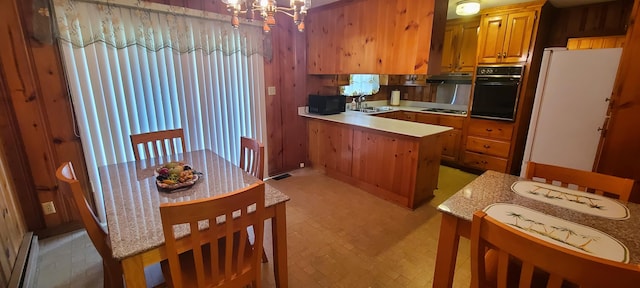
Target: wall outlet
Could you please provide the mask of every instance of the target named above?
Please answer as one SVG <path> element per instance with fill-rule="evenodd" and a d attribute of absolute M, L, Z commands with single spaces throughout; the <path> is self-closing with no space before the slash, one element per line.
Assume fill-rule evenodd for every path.
<path fill-rule="evenodd" d="M 53 201 L 48 201 L 50 202 L 41 203 L 44 214 L 47 215 L 56 213 L 56 210 Z"/>
<path fill-rule="evenodd" d="M 304 168 L 305 167 L 305 163 L 304 162 L 300 162 L 299 164 L 300 168 Z"/>
<path fill-rule="evenodd" d="M 268 89 L 268 95 L 271 96 L 276 95 L 276 87 L 274 86 L 269 86 Z"/>

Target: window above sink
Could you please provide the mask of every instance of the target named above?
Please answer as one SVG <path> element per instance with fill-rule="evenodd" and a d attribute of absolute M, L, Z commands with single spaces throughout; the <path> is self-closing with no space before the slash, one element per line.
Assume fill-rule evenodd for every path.
<path fill-rule="evenodd" d="M 353 96 L 372 95 L 378 93 L 380 89 L 380 79 L 379 75 L 375 74 L 350 74 L 350 84 L 345 86 L 340 86 L 340 94 L 346 96 Z"/>

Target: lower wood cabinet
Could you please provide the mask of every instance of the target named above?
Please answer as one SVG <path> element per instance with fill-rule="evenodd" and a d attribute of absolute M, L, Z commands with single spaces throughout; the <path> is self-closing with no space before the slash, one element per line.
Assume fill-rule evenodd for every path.
<path fill-rule="evenodd" d="M 454 129 L 445 133 L 443 140 L 442 151 L 442 160 L 453 163 L 458 161 L 459 157 L 461 144 L 462 130 L 464 123 L 464 117 L 452 116 L 428 113 L 416 113 L 415 122 L 451 127 Z"/>
<path fill-rule="evenodd" d="M 471 118 L 469 122 L 465 144 L 465 151 L 463 157 L 463 165 L 469 167 L 482 170 L 493 170 L 503 172 L 507 172 L 508 164 L 510 156 L 513 130 L 513 124 L 508 122 Z"/>
<path fill-rule="evenodd" d="M 308 128 L 308 157 L 312 167 L 323 169 L 328 176 L 344 181 L 389 201 L 412 209 L 433 196 L 433 192 L 437 185 L 440 161 L 440 150 L 443 134 L 438 134 L 421 137 L 413 137 L 345 124 L 310 118 L 307 122 Z"/>

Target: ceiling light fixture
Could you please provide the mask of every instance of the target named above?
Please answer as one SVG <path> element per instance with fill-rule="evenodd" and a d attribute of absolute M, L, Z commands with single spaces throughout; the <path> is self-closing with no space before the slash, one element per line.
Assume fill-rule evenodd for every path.
<path fill-rule="evenodd" d="M 227 9 L 232 13 L 231 23 L 233 27 L 239 27 L 239 14 L 245 14 L 248 21 L 252 21 L 254 18 L 254 13 L 258 12 L 263 19 L 264 23 L 263 28 L 263 32 L 270 32 L 271 28 L 276 25 L 275 14 L 277 12 L 281 12 L 293 18 L 294 23 L 300 32 L 304 31 L 304 19 L 311 4 L 311 0 L 290 0 L 290 7 L 281 7 L 277 6 L 276 0 L 220 0 L 227 5 Z"/>
<path fill-rule="evenodd" d="M 456 14 L 461 16 L 465 16 L 477 14 L 479 12 L 480 8 L 480 4 L 479 0 L 465 0 L 457 3 L 456 8 Z"/>

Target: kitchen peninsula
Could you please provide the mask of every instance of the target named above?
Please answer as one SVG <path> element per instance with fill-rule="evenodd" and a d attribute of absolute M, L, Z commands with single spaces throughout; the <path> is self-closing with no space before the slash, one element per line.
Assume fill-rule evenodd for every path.
<path fill-rule="evenodd" d="M 314 168 L 322 169 L 329 176 L 351 184 L 389 201 L 408 208 L 413 209 L 432 197 L 437 185 L 443 134 L 453 128 L 371 116 L 361 112 L 349 111 L 333 115 L 320 115 L 308 114 L 301 108 L 297 114 L 307 118 L 308 140 L 308 160 Z"/>

